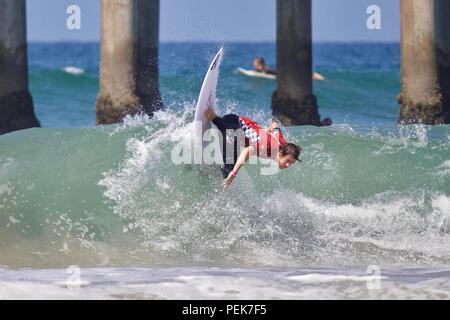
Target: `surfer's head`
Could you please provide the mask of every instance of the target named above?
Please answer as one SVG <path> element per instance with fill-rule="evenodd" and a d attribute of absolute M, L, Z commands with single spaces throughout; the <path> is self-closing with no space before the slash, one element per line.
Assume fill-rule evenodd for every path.
<path fill-rule="evenodd" d="M 288 168 L 292 165 L 297 161 L 303 162 L 299 159 L 300 154 L 302 150 L 300 147 L 292 143 L 287 143 L 280 148 L 277 158 L 279 166 L 280 169 L 284 169 Z"/>
<path fill-rule="evenodd" d="M 253 65 L 255 69 L 255 70 L 260 71 L 264 71 L 266 66 L 265 64 L 265 60 L 261 57 L 255 57 L 253 61 Z"/>

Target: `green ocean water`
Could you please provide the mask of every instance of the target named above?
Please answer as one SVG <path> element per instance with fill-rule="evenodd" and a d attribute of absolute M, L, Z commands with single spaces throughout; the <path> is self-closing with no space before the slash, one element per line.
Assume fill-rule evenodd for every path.
<path fill-rule="evenodd" d="M 373 264 L 392 266 L 442 266 L 450 263 L 450 127 L 416 125 L 401 127 L 396 126 L 398 108 L 395 98 L 399 91 L 398 44 L 320 44 L 315 46 L 315 69 L 328 79 L 315 85 L 321 116 L 334 118 L 334 125 L 328 128 L 302 127 L 284 128 L 286 138 L 302 146 L 304 162 L 270 177 L 259 174 L 264 164 L 252 165 L 245 168 L 227 192 L 221 192 L 221 178 L 214 167 L 201 170 L 191 165 L 176 165 L 171 160 L 173 148 L 190 133 L 196 99 L 208 64 L 217 49 L 218 44 L 163 44 L 161 51 L 161 87 L 165 108 L 151 119 L 143 115 L 127 118 L 123 124 L 95 127 L 94 105 L 98 87 L 98 46 L 94 44 L 35 44 L 30 46 L 30 83 L 37 115 L 44 126 L 0 136 L 0 266 L 11 267 L 61 268 L 74 264 L 84 267 L 183 266 L 291 267 L 320 266 L 355 267 Z M 236 73 L 237 66 L 249 67 L 252 56 L 263 55 L 270 64 L 274 64 L 274 44 L 225 44 L 226 53 L 218 87 L 218 111 L 222 113 L 234 112 L 246 115 L 266 125 L 270 119 L 270 98 L 276 83 L 263 79 L 250 79 Z"/>

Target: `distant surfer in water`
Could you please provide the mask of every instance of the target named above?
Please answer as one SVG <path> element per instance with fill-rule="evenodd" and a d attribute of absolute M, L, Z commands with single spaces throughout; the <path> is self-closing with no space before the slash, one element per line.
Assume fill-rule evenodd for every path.
<path fill-rule="evenodd" d="M 269 74 L 274 75 L 278 74 L 277 73 L 276 71 L 270 68 L 266 65 L 265 60 L 261 57 L 255 57 L 253 61 L 253 65 L 255 69 L 255 71 Z"/>
<path fill-rule="evenodd" d="M 292 143 L 287 143 L 284 138 L 278 124 L 275 120 L 268 129 L 264 129 L 257 123 L 245 117 L 231 114 L 220 117 L 217 115 L 213 108 L 208 108 L 205 112 L 205 117 L 210 121 L 215 124 L 222 134 L 223 140 L 223 148 L 222 150 L 224 165 L 222 169 L 222 173 L 225 179 L 223 183 L 224 190 L 231 184 L 240 169 L 249 159 L 253 155 L 263 158 L 275 160 L 278 164 L 279 169 L 285 169 L 290 167 L 297 161 L 301 161 L 299 158 L 302 149 L 298 146 Z M 227 130 L 238 130 L 241 129 L 244 136 L 245 143 L 245 147 L 238 157 L 238 143 L 237 138 L 234 138 L 234 146 L 227 143 L 226 134 Z M 233 147 L 233 159 L 227 159 L 227 148 Z"/>
<path fill-rule="evenodd" d="M 255 57 L 253 61 L 253 65 L 255 69 L 255 71 L 273 75 L 277 75 L 277 71 L 270 68 L 265 64 L 265 60 L 261 57 Z M 324 77 L 320 74 L 314 71 L 313 76 L 313 80 L 318 80 L 322 81 L 326 79 Z"/>

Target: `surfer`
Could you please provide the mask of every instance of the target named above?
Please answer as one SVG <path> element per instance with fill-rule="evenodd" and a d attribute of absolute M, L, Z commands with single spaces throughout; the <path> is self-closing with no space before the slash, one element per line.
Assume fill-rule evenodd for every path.
<path fill-rule="evenodd" d="M 215 124 L 222 134 L 223 140 L 223 148 L 222 150 L 224 165 L 222 169 L 222 173 L 225 179 L 223 183 L 224 190 L 231 184 L 240 169 L 249 159 L 253 155 L 263 158 L 275 160 L 278 164 L 279 169 L 286 169 L 293 165 L 296 161 L 300 161 L 299 156 L 302 150 L 300 147 L 292 143 L 287 143 L 282 134 L 278 121 L 273 121 L 269 128 L 264 129 L 257 123 L 245 117 L 234 114 L 229 114 L 219 118 L 213 108 L 209 107 L 205 112 L 205 118 Z M 233 154 L 231 160 L 228 156 L 227 149 L 233 147 L 227 142 L 226 135 L 228 130 L 238 130 L 241 129 L 244 136 L 245 146 L 238 158 L 238 144 L 237 137 L 234 136 Z"/>
<path fill-rule="evenodd" d="M 277 71 L 270 68 L 266 65 L 265 60 L 261 57 L 255 57 L 253 61 L 253 65 L 255 69 L 255 71 L 264 73 L 272 75 L 277 75 Z M 313 76 L 313 80 L 317 80 L 324 81 L 325 77 L 320 74 L 314 71 Z"/>
<path fill-rule="evenodd" d="M 253 65 L 255 69 L 255 71 L 269 74 L 274 75 L 278 74 L 277 73 L 276 71 L 270 68 L 266 65 L 265 60 L 261 57 L 255 57 L 253 61 Z"/>

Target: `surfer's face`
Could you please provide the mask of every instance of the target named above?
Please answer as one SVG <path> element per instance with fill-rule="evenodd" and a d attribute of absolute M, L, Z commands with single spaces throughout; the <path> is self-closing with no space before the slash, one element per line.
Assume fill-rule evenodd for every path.
<path fill-rule="evenodd" d="M 280 170 L 281 169 L 286 169 L 293 165 L 295 162 L 296 161 L 291 154 L 286 155 L 282 156 L 280 152 L 278 155 L 278 160 Z"/>
<path fill-rule="evenodd" d="M 256 59 L 254 59 L 253 63 L 254 67 L 257 71 L 261 71 L 264 70 L 264 64 L 260 61 L 262 60 Z"/>

